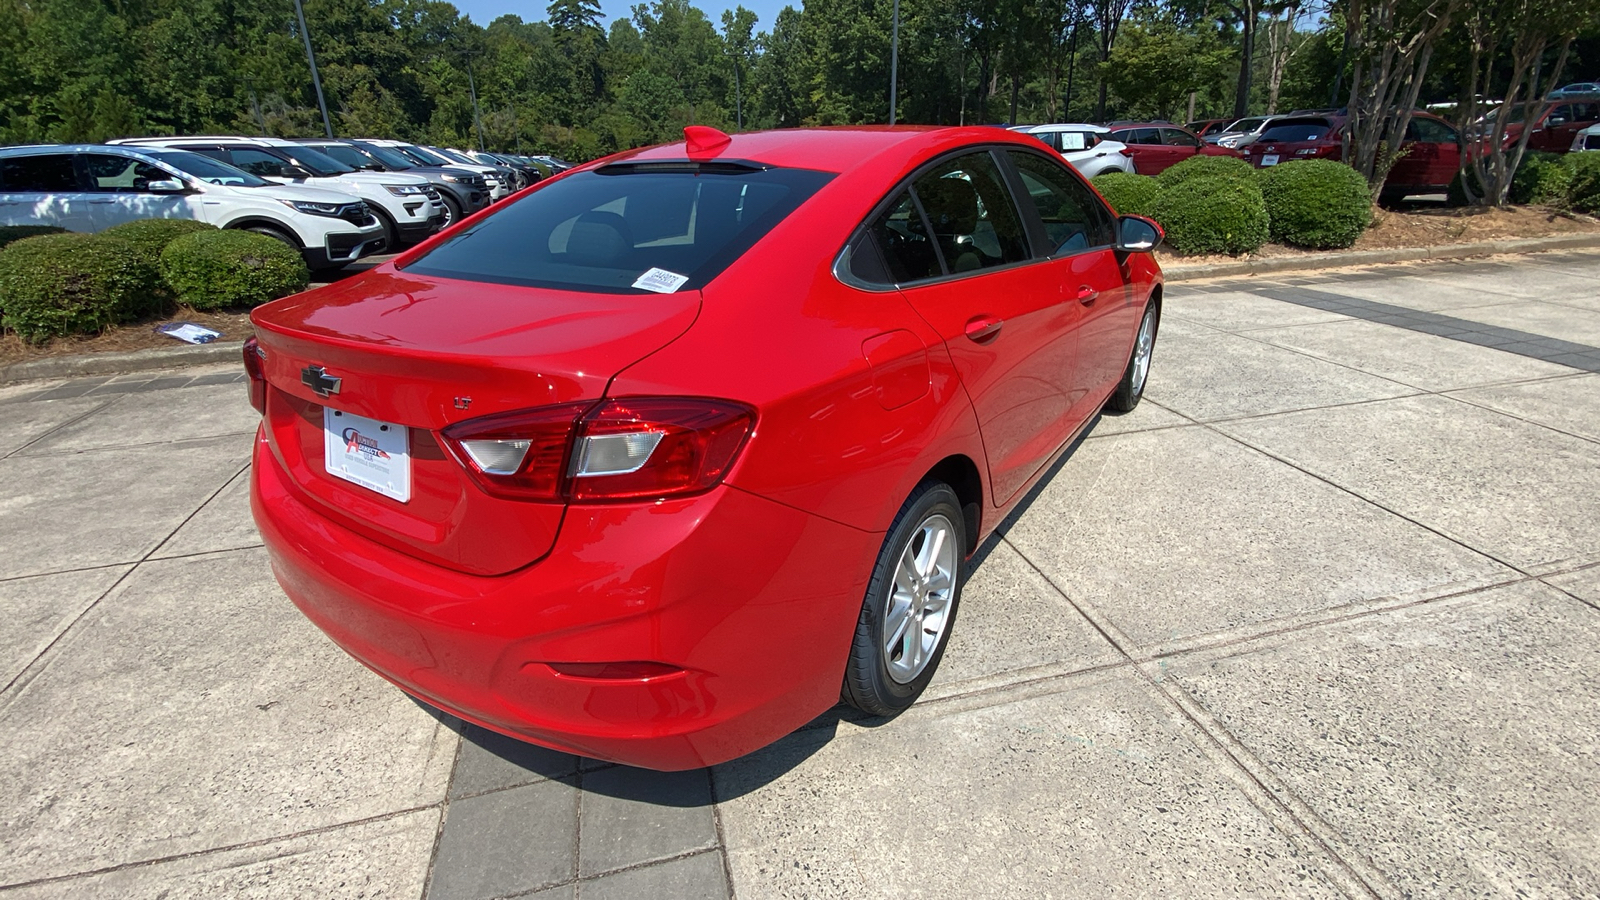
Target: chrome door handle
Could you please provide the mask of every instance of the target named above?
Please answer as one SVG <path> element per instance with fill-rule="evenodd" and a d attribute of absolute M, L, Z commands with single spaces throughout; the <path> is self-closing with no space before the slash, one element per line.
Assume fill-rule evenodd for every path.
<path fill-rule="evenodd" d="M 997 337 L 1004 322 L 996 316 L 975 316 L 966 323 L 964 331 L 966 337 L 975 342 L 982 344 L 991 341 Z"/>

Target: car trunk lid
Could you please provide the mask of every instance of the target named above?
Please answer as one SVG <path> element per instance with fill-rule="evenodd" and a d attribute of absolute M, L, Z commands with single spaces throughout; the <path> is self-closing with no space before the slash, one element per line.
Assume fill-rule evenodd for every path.
<path fill-rule="evenodd" d="M 452 424 L 492 414 L 599 399 L 613 374 L 672 341 L 689 327 L 699 311 L 699 291 L 670 294 L 607 294 L 512 286 L 412 275 L 384 266 L 366 275 L 262 307 L 254 315 L 267 389 L 266 432 L 273 455 L 289 474 L 300 499 L 351 530 L 390 547 L 456 570 L 486 575 L 501 574 L 538 560 L 552 545 L 564 511 L 563 503 L 500 499 L 481 491 L 438 434 Z M 324 411 L 337 411 L 341 422 L 361 422 L 356 416 L 404 430 L 408 471 L 395 473 L 405 483 L 394 497 L 331 473 L 325 461 L 330 429 L 352 448 L 364 439 Z M 401 437 L 391 430 L 383 447 L 393 451 Z M 401 454 L 383 454 L 390 466 Z"/>

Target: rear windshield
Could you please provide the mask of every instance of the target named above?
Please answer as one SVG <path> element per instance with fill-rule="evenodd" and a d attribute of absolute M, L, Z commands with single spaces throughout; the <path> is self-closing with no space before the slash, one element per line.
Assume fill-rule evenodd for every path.
<path fill-rule="evenodd" d="M 1332 128 L 1323 120 L 1309 121 L 1303 120 L 1296 122 L 1285 122 L 1276 124 L 1264 131 L 1258 140 L 1260 142 L 1291 142 L 1319 140 L 1327 136 Z"/>
<path fill-rule="evenodd" d="M 471 281 L 614 293 L 643 293 L 646 289 L 637 285 L 650 272 L 655 288 L 696 289 L 705 285 L 834 176 L 828 173 L 797 169 L 751 169 L 734 166 L 681 164 L 617 164 L 569 176 L 532 192 L 406 265 L 407 272 Z"/>

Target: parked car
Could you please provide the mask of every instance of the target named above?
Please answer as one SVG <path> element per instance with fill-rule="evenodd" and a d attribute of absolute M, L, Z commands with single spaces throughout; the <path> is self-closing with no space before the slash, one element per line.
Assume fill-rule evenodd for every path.
<path fill-rule="evenodd" d="M 337 268 L 384 248 L 384 230 L 365 202 L 348 195 L 324 190 L 275 184 L 201 154 L 164 148 L 97 145 L 44 145 L 0 148 L 0 225 L 52 225 L 79 232 L 97 232 L 124 222 L 149 218 L 193 219 L 221 227 L 253 231 L 271 236 L 299 250 L 311 269 Z"/>
<path fill-rule="evenodd" d="M 514 187 L 505 180 L 505 173 L 498 167 L 472 163 L 464 163 L 420 146 L 401 141 L 369 138 L 361 140 L 364 143 L 396 150 L 420 165 L 463 168 L 483 176 L 492 203 L 503 199 L 512 193 Z"/>
<path fill-rule="evenodd" d="M 1405 152 L 1392 166 L 1379 198 L 1387 202 L 1418 194 L 1444 193 L 1459 170 L 1463 143 L 1458 130 L 1443 119 L 1428 113 L 1416 112 L 1411 118 L 1402 147 Z M 1338 115 L 1284 117 L 1275 122 L 1252 144 L 1245 149 L 1245 158 L 1257 167 L 1272 166 L 1295 159 L 1319 158 L 1341 160 L 1344 152 L 1344 136 L 1348 120 Z"/>
<path fill-rule="evenodd" d="M 1230 118 L 1206 119 L 1187 123 L 1185 127 L 1197 136 L 1206 139 L 1211 135 L 1220 133 L 1234 120 Z"/>
<path fill-rule="evenodd" d="M 523 160 L 507 154 L 492 153 L 481 151 L 472 151 L 452 150 L 451 152 L 483 164 L 499 166 L 510 169 L 516 176 L 518 189 L 522 189 L 544 178 L 547 172 L 530 161 Z"/>
<path fill-rule="evenodd" d="M 1169 123 L 1131 123 L 1112 125 L 1108 130 L 1108 139 L 1124 142 L 1139 174 L 1155 175 L 1175 164 L 1195 155 L 1239 156 L 1234 150 L 1206 143 L 1186 129 Z"/>
<path fill-rule="evenodd" d="M 1580 131 L 1575 135 L 1574 140 L 1570 148 L 1570 152 L 1585 152 L 1600 151 L 1600 125 L 1592 125 Z"/>
<path fill-rule="evenodd" d="M 444 208 L 442 228 L 489 205 L 489 196 L 483 176 L 460 167 L 421 166 L 394 150 L 357 141 L 302 138 L 296 140 L 359 170 L 382 172 L 402 172 L 424 178 L 434 187 Z"/>
<path fill-rule="evenodd" d="M 1600 122 L 1600 99 L 1585 100 L 1567 100 L 1547 105 L 1532 125 L 1527 144 L 1529 149 L 1553 153 L 1564 153 L 1569 151 L 1578 133 L 1591 126 Z M 1519 137 L 1525 124 L 1515 120 L 1507 125 L 1506 138 L 1508 145 L 1515 142 Z"/>
<path fill-rule="evenodd" d="M 1235 120 L 1205 136 L 1204 140 L 1215 145 L 1231 149 L 1239 150 L 1255 141 L 1274 120 L 1281 117 L 1273 116 L 1259 116 Z"/>
<path fill-rule="evenodd" d="M 523 187 L 515 169 L 499 163 L 481 161 L 456 151 L 432 145 L 423 145 L 421 149 L 447 160 L 453 164 L 482 166 L 493 170 L 506 190 L 506 197 Z M 495 199 L 504 199 L 502 196 Z"/>
<path fill-rule="evenodd" d="M 549 155 L 536 154 L 531 156 L 533 160 L 548 167 L 552 170 L 552 174 L 556 174 L 573 168 L 577 165 L 560 158 Z"/>
<path fill-rule="evenodd" d="M 314 149 L 285 139 L 260 137 L 194 136 L 190 137 L 134 138 L 112 141 L 119 145 L 156 146 L 188 150 L 217 159 L 270 181 L 330 189 L 364 199 L 382 225 L 390 248 L 419 241 L 440 230 L 446 213 L 438 195 L 425 178 L 401 173 L 362 172 Z"/>
<path fill-rule="evenodd" d="M 462 230 L 351 279 L 256 310 L 257 341 L 244 349 L 252 401 L 263 413 L 251 470 L 253 510 L 281 586 L 298 607 L 351 654 L 421 700 L 499 732 L 578 754 L 660 769 L 696 768 L 752 752 L 844 700 L 876 716 L 906 709 L 930 681 L 948 643 L 969 558 L 1104 407 L 1132 409 L 1145 386 L 1162 303 L 1154 222 L 1114 215 L 1076 171 L 1032 138 L 992 128 L 814 130 L 734 135 L 691 125 L 685 142 L 617 154 L 536 186 Z"/>
<path fill-rule="evenodd" d="M 1566 85 L 1553 91 L 1548 94 L 1548 99 L 1553 100 L 1600 95 L 1600 83 L 1590 82 L 1582 82 Z"/>
<path fill-rule="evenodd" d="M 1087 179 L 1112 171 L 1135 173 L 1135 165 L 1125 145 L 1118 141 L 1107 139 L 1108 129 L 1100 126 L 1080 124 L 1048 124 L 1029 126 L 1014 126 L 1011 130 L 1032 135 L 1059 153 Z"/>

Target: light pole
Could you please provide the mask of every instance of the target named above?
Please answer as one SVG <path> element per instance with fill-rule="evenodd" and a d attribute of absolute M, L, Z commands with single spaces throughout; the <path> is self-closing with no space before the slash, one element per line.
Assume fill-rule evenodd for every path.
<path fill-rule="evenodd" d="M 316 94 L 327 137 L 331 140 L 334 136 L 323 93 L 303 10 L 302 0 L 295 0 L 295 8 L 300 31 L 303 38 Z"/>
<path fill-rule="evenodd" d="M 471 61 L 471 54 L 468 54 L 466 59 L 469 78 L 469 93 L 473 104 L 475 124 L 478 136 L 480 153 L 486 151 L 481 115 L 475 90 L 475 83 Z"/>
<path fill-rule="evenodd" d="M 899 0 L 894 0 L 893 6 L 892 29 L 891 59 L 890 107 L 888 125 L 893 126 L 896 122 L 898 50 L 899 7 Z"/>

